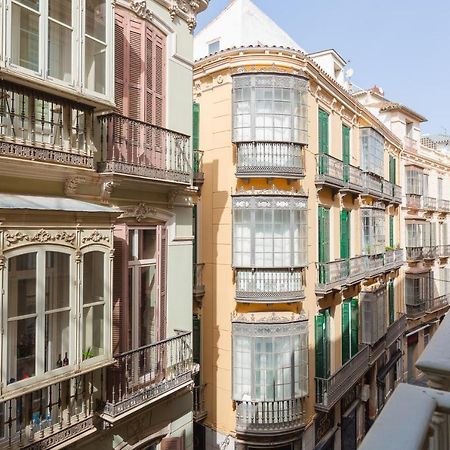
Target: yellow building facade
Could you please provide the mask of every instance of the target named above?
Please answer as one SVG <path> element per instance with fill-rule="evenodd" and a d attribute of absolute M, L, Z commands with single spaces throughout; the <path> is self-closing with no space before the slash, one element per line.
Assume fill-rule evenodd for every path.
<path fill-rule="evenodd" d="M 197 448 L 275 449 L 355 448 L 403 374 L 402 359 L 405 326 L 400 221 L 401 186 L 399 158 L 401 142 L 311 59 L 300 51 L 262 46 L 225 50 L 197 61 L 194 70 L 194 100 L 199 111 L 199 147 L 203 152 L 204 181 L 197 207 L 197 260 L 203 264 L 204 297 L 193 308 L 199 320 L 202 398 L 205 410 L 196 423 Z"/>

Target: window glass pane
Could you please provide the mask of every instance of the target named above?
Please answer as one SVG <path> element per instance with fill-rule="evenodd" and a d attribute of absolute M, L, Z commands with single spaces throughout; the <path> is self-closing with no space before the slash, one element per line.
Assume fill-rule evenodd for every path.
<path fill-rule="evenodd" d="M 156 259 L 156 230 L 152 229 L 147 229 L 145 230 L 139 230 L 139 259 Z"/>
<path fill-rule="evenodd" d="M 39 71 L 39 14 L 33 12 L 16 4 L 12 4 L 12 36 L 11 61 L 15 64 L 34 71 Z"/>
<path fill-rule="evenodd" d="M 48 313 L 45 318 L 45 370 L 47 371 L 71 364 L 74 362 L 70 360 L 69 343 L 70 345 L 70 329 L 69 325 L 70 315 L 70 310 L 53 313 Z"/>
<path fill-rule="evenodd" d="M 88 306 L 83 308 L 83 359 L 88 359 L 88 358 L 104 354 L 104 305 L 98 305 L 94 306 Z"/>
<path fill-rule="evenodd" d="M 35 375 L 36 346 L 36 318 L 27 318 L 29 319 L 17 320 L 8 322 L 8 358 L 9 362 L 8 367 L 8 383 L 13 383 L 31 377 Z"/>
<path fill-rule="evenodd" d="M 139 268 L 140 272 L 140 296 L 139 315 L 140 325 L 139 329 L 140 335 L 139 342 L 139 346 L 143 346 L 155 342 L 157 338 L 156 321 L 157 291 L 156 293 L 156 265 L 151 265 L 153 266 Z"/>
<path fill-rule="evenodd" d="M 70 255 L 58 252 L 46 252 L 46 280 L 45 293 L 46 295 L 45 304 L 46 311 L 58 309 L 69 306 L 70 294 Z"/>
<path fill-rule="evenodd" d="M 105 43 L 106 37 L 106 7 L 105 0 L 86 0 L 86 34 L 99 40 Z"/>
<path fill-rule="evenodd" d="M 106 65 L 106 45 L 99 43 L 88 37 L 86 37 L 85 44 L 85 53 L 86 57 L 85 64 L 85 84 L 88 89 L 103 94 L 105 93 Z"/>
<path fill-rule="evenodd" d="M 71 69 L 72 47 L 72 31 L 71 29 L 49 20 L 48 43 L 48 71 L 50 76 L 70 83 L 72 79 Z"/>
<path fill-rule="evenodd" d="M 16 2 L 29 7 L 37 11 L 39 10 L 39 8 L 40 0 L 15 0 Z M 58 1 L 60 0 L 56 0 Z"/>
<path fill-rule="evenodd" d="M 83 277 L 83 303 L 85 304 L 104 301 L 104 255 L 102 252 L 95 251 L 84 254 Z"/>
<path fill-rule="evenodd" d="M 72 25 L 72 0 L 50 0 L 48 5 L 49 9 L 49 17 L 58 20 L 58 21 L 68 25 Z"/>
<path fill-rule="evenodd" d="M 29 253 L 10 258 L 8 264 L 8 317 L 10 318 L 36 313 L 36 253 Z"/>

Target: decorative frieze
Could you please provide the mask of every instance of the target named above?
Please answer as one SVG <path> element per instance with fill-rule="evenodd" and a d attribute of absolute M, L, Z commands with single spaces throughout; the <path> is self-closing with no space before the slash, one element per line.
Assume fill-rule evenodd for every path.
<path fill-rule="evenodd" d="M 107 243 L 111 242 L 109 236 L 101 233 L 97 230 L 97 229 L 93 231 L 88 235 L 82 237 L 81 242 L 82 244 L 93 243 Z"/>
<path fill-rule="evenodd" d="M 23 243 L 30 243 L 28 244 L 37 243 L 56 243 L 74 245 L 76 240 L 76 232 L 70 233 L 63 231 L 51 232 L 45 229 L 40 229 L 39 231 L 32 234 L 30 233 L 25 233 L 21 231 L 9 232 L 5 232 L 4 238 L 6 243 L 6 247 L 11 247 Z"/>

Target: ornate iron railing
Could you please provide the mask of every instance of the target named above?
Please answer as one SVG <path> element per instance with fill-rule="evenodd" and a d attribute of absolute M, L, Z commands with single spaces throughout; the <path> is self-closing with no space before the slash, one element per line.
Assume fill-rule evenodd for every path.
<path fill-rule="evenodd" d="M 438 199 L 438 209 L 443 212 L 450 212 L 450 201 L 445 199 Z"/>
<path fill-rule="evenodd" d="M 94 429 L 93 417 L 97 403 L 101 403 L 103 390 L 101 373 L 101 369 L 49 385 L 31 392 L 23 394 L 0 403 L 0 447 L 6 449 L 17 449 L 21 448 L 44 449 L 61 446 L 69 440 L 75 440 L 90 430 Z"/>
<path fill-rule="evenodd" d="M 317 157 L 317 168 L 316 183 L 323 185 L 341 188 L 344 186 L 344 177 L 343 163 L 342 161 L 327 154 L 318 154 Z"/>
<path fill-rule="evenodd" d="M 406 304 L 406 313 L 408 317 L 413 318 L 418 317 L 424 315 L 426 308 L 426 301 L 424 300 L 425 301 L 415 304 Z"/>
<path fill-rule="evenodd" d="M 194 386 L 193 391 L 193 415 L 195 420 L 200 420 L 206 417 L 207 411 L 205 405 L 205 400 L 204 393 L 206 385 L 204 384 L 202 385 Z"/>
<path fill-rule="evenodd" d="M 347 279 L 348 275 L 348 264 L 347 260 L 334 260 L 336 261 L 324 262 L 320 262 L 317 264 L 318 270 L 318 282 L 316 286 L 316 291 L 327 291 L 339 286 Z"/>
<path fill-rule="evenodd" d="M 378 198 L 382 198 L 383 194 L 383 190 L 382 179 L 379 177 L 370 173 L 364 172 L 362 173 L 363 187 L 364 188 L 363 192 L 368 195 L 371 195 Z"/>
<path fill-rule="evenodd" d="M 364 275 L 366 268 L 366 256 L 356 256 L 358 257 L 353 257 L 349 259 L 349 265 L 348 276 L 350 282 L 356 282 L 360 280 L 364 279 Z"/>
<path fill-rule="evenodd" d="M 0 85 L 0 155 L 31 160 L 89 168 L 93 168 L 93 142 L 92 117 L 93 109 L 84 105 L 7 82 L 1 80 Z"/>
<path fill-rule="evenodd" d="M 189 136 L 114 113 L 99 117 L 101 128 L 101 161 L 98 166 L 99 172 L 123 174 L 158 180 L 189 184 L 192 178 L 190 151 L 190 140 Z"/>
<path fill-rule="evenodd" d="M 438 246 L 438 248 L 439 256 L 443 257 L 447 257 L 450 256 L 450 245 L 446 244 L 448 245 L 442 245 Z"/>
<path fill-rule="evenodd" d="M 270 302 L 281 302 L 298 301 L 304 298 L 303 285 L 303 278 L 301 269 L 237 269 L 236 274 L 236 301 L 265 303 Z"/>
<path fill-rule="evenodd" d="M 336 404 L 339 399 L 343 397 L 348 390 L 352 388 L 355 383 L 360 379 L 369 368 L 369 346 L 365 345 L 358 353 L 327 379 L 316 377 L 316 409 L 324 411 L 328 411 Z"/>
<path fill-rule="evenodd" d="M 385 271 L 384 262 L 384 255 L 385 254 L 382 253 L 375 255 L 367 255 L 366 260 L 366 276 L 372 276 L 372 277 L 384 272 Z"/>
<path fill-rule="evenodd" d="M 422 198 L 422 204 L 424 209 L 431 210 L 437 210 L 437 202 L 436 198 L 432 197 L 425 196 L 423 197 Z"/>
<path fill-rule="evenodd" d="M 199 184 L 203 184 L 204 180 L 203 163 L 203 156 L 204 152 L 200 150 L 193 150 L 193 175 L 194 183 Z"/>
<path fill-rule="evenodd" d="M 418 194 L 414 194 L 408 193 L 406 195 L 406 206 L 409 208 L 420 209 L 421 207 L 422 200 L 422 196 Z"/>
<path fill-rule="evenodd" d="M 203 296 L 205 293 L 205 286 L 203 282 L 203 276 L 204 264 L 202 263 L 198 263 L 193 265 L 193 292 L 194 296 L 199 297 Z"/>
<path fill-rule="evenodd" d="M 386 343 L 385 345 L 388 349 L 406 330 L 407 322 L 407 318 L 405 314 L 403 314 L 388 327 L 386 335 Z"/>
<path fill-rule="evenodd" d="M 426 303 L 426 311 L 428 312 L 432 312 L 445 307 L 448 306 L 448 295 L 444 294 L 428 300 Z"/>
<path fill-rule="evenodd" d="M 276 142 L 241 142 L 237 144 L 237 168 L 236 175 L 239 177 L 258 177 L 262 176 L 267 177 L 300 178 L 304 176 L 304 150 L 300 144 Z"/>
<path fill-rule="evenodd" d="M 177 336 L 163 340 L 153 344 L 144 346 L 115 356 L 116 364 L 108 368 L 107 374 L 108 388 L 107 400 L 102 414 L 113 418 L 117 417 L 133 408 L 144 406 L 161 395 L 171 390 L 181 387 L 192 380 L 192 374 L 195 369 L 192 358 L 191 339 L 191 333 L 186 332 Z"/>
<path fill-rule="evenodd" d="M 343 172 L 344 190 L 348 190 L 354 192 L 360 193 L 363 192 L 362 175 L 362 171 L 358 168 L 354 166 L 347 164 L 343 164 Z"/>
<path fill-rule="evenodd" d="M 402 201 L 402 190 L 401 186 L 395 185 L 394 186 L 394 197 L 393 199 L 394 203 L 400 204 Z"/>
<path fill-rule="evenodd" d="M 406 247 L 406 256 L 407 260 L 413 261 L 422 260 L 423 258 L 423 247 L 421 246 L 419 247 Z"/>
<path fill-rule="evenodd" d="M 423 246 L 423 251 L 422 251 L 424 260 L 425 259 L 435 259 L 437 256 L 437 246 Z"/>
<path fill-rule="evenodd" d="M 236 417 L 236 431 L 242 433 L 252 433 L 250 432 L 268 433 L 288 431 L 305 425 L 305 409 L 303 399 L 295 398 L 297 399 L 269 401 L 247 401 L 237 402 Z"/>

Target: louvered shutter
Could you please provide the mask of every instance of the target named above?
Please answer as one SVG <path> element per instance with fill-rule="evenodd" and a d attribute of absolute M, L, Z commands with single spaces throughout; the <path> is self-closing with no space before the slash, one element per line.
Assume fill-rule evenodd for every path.
<path fill-rule="evenodd" d="M 324 378 L 325 371 L 324 364 L 324 356 L 325 352 L 324 343 L 324 323 L 325 319 L 324 315 L 319 313 L 315 318 L 315 366 L 316 364 L 315 372 L 315 376 L 320 378 Z"/>
<path fill-rule="evenodd" d="M 192 143 L 194 151 L 199 149 L 199 124 L 200 106 L 199 104 L 194 102 L 193 105 L 193 126 Z"/>
<path fill-rule="evenodd" d="M 159 327 L 160 339 L 165 339 L 167 332 L 167 228 L 164 226 L 157 226 L 158 238 L 158 266 L 159 274 L 158 278 L 159 292 L 159 307 L 160 311 L 159 318 Z"/>
<path fill-rule="evenodd" d="M 155 113 L 154 111 L 155 124 L 159 126 L 164 126 L 165 122 L 165 84 L 166 62 L 166 38 L 160 31 L 155 28 L 154 31 L 154 67 L 155 74 L 154 81 L 155 85 L 154 89 L 155 101 Z"/>
<path fill-rule="evenodd" d="M 342 151 L 343 173 L 343 178 L 344 182 L 349 182 L 349 175 L 350 153 L 350 128 L 346 126 L 342 126 Z"/>
<path fill-rule="evenodd" d="M 394 284 L 391 280 L 388 284 L 388 288 L 389 306 L 389 324 L 393 323 L 395 319 L 395 309 Z"/>
<path fill-rule="evenodd" d="M 145 121 L 143 102 L 144 98 L 143 94 L 144 82 L 143 78 L 144 68 L 143 60 L 144 50 L 143 33 L 144 35 L 143 21 L 133 17 L 130 17 L 129 26 L 129 61 L 128 70 L 129 78 L 128 82 L 129 96 L 128 117 L 138 120 Z"/>
<path fill-rule="evenodd" d="M 389 243 L 390 247 L 394 247 L 394 216 L 389 216 Z"/>
<path fill-rule="evenodd" d="M 345 210 L 342 210 L 340 215 L 341 221 L 340 220 L 341 230 L 340 253 L 340 257 L 343 259 L 348 259 L 350 256 L 350 238 L 349 215 L 349 211 Z"/>
<path fill-rule="evenodd" d="M 125 237 L 126 230 L 124 225 L 117 225 L 114 232 L 114 251 L 113 274 L 113 327 L 113 354 L 119 353 L 125 350 L 126 345 L 124 341 L 125 337 L 124 332 L 124 312 L 126 308 L 127 298 L 127 289 L 128 285 L 125 278 L 127 273 L 127 260 L 127 245 Z"/>
<path fill-rule="evenodd" d="M 342 304 L 342 364 L 344 364 L 351 358 L 350 351 L 350 301 L 344 301 Z"/>
<path fill-rule="evenodd" d="M 328 120 L 329 114 L 319 108 L 319 152 L 325 154 L 329 154 L 328 139 Z"/>
<path fill-rule="evenodd" d="M 125 89 L 125 75 L 124 71 L 125 65 L 125 57 L 126 53 L 125 43 L 127 42 L 128 28 L 128 18 L 125 12 L 117 8 L 115 15 L 115 62 L 115 99 L 116 105 L 122 115 L 124 112 L 124 98 L 126 90 Z"/>
<path fill-rule="evenodd" d="M 351 343 L 350 341 L 351 349 L 351 357 L 355 356 L 359 349 L 359 318 L 358 301 L 356 298 L 352 298 L 350 302 L 351 311 L 350 313 L 351 323 L 350 327 L 351 337 Z"/>

